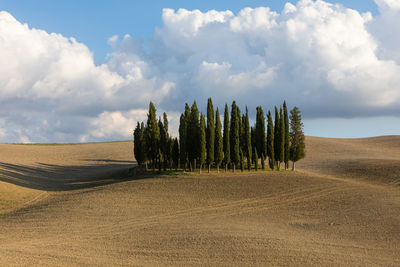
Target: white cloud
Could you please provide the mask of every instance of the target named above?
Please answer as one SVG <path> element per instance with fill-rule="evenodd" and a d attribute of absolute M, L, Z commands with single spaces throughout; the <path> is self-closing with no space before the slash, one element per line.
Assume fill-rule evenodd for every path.
<path fill-rule="evenodd" d="M 211 96 L 219 107 L 235 99 L 241 104 L 250 106 L 263 105 L 267 110 L 286 99 L 290 105 L 299 105 L 306 118 L 369 116 L 374 115 L 400 115 L 400 30 L 393 26 L 400 24 L 400 7 L 397 0 L 376 0 L 381 13 L 374 17 L 369 13 L 361 14 L 357 11 L 323 1 L 301 0 L 295 5 L 287 3 L 281 14 L 272 11 L 267 7 L 245 8 L 235 15 L 230 11 L 219 11 L 211 10 L 207 12 L 164 9 L 162 17 L 164 24 L 155 30 L 154 37 L 145 41 L 133 38 L 128 34 L 121 38 L 116 35 L 109 38 L 108 43 L 113 50 L 107 57 L 107 63 L 96 66 L 91 51 L 83 44 L 74 39 L 32 28 L 15 20 L 8 12 L 0 12 L 0 116 L 4 118 L 0 140 L 15 142 L 26 136 L 32 142 L 61 141 L 84 141 L 129 138 L 137 120 L 143 120 L 150 99 L 156 103 L 159 109 L 167 111 L 176 129 L 179 122 L 179 113 L 184 109 L 184 102 L 191 102 L 196 99 L 201 108 L 205 108 L 206 99 Z"/>

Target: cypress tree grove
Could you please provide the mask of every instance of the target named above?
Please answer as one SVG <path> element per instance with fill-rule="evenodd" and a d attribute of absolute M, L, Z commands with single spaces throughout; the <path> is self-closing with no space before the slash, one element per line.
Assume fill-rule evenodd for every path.
<path fill-rule="evenodd" d="M 173 157 L 174 140 L 173 139 L 169 137 L 168 140 L 167 145 L 168 143 L 167 148 L 168 148 L 167 155 L 167 160 L 168 166 L 170 169 L 170 170 L 172 169 Z"/>
<path fill-rule="evenodd" d="M 275 164 L 274 145 L 274 128 L 273 123 L 272 116 L 270 111 L 268 111 L 268 115 L 267 134 L 267 153 L 269 166 L 273 171 Z"/>
<path fill-rule="evenodd" d="M 215 152 L 214 154 L 215 144 L 215 129 L 214 114 L 214 110 L 211 97 L 208 99 L 207 110 L 207 141 L 206 139 L 207 147 L 207 156 L 208 172 L 210 172 L 211 165 L 213 164 L 214 160 Z"/>
<path fill-rule="evenodd" d="M 295 162 L 296 162 L 305 157 L 305 137 L 303 131 L 303 124 L 301 120 L 301 116 L 300 111 L 297 107 L 294 107 L 290 112 L 290 121 L 291 119 L 290 126 L 290 157 L 289 159 L 293 162 L 292 169 L 293 171 L 295 168 Z"/>
<path fill-rule="evenodd" d="M 281 146 L 279 145 L 281 144 L 280 137 L 280 123 L 279 119 L 280 119 L 278 110 L 276 106 L 275 107 L 275 123 L 274 128 L 275 126 L 274 133 L 274 149 L 275 163 L 277 164 L 280 160 L 280 151 L 279 151 Z M 279 170 L 279 165 L 278 168 Z"/>
<path fill-rule="evenodd" d="M 190 119 L 188 127 L 187 141 L 188 145 L 188 155 L 190 163 L 192 166 L 191 170 L 194 171 L 196 168 L 196 161 L 199 155 L 199 149 L 200 145 L 199 141 L 200 137 L 200 128 L 199 113 L 196 102 L 195 100 L 191 108 Z"/>
<path fill-rule="evenodd" d="M 145 169 L 147 172 L 148 151 L 147 153 L 148 149 L 148 148 L 146 144 L 146 140 L 147 130 L 148 132 L 147 126 L 146 128 L 143 121 L 141 124 L 141 132 L 142 136 L 141 137 L 141 144 L 140 142 L 141 149 L 141 154 L 142 162 L 143 162 L 145 166 Z"/>
<path fill-rule="evenodd" d="M 226 104 L 225 103 L 224 120 L 223 139 L 223 148 L 224 156 L 225 172 L 227 171 L 228 165 L 229 163 L 230 165 L 230 141 L 229 136 L 230 138 L 229 129 L 229 114 L 228 105 Z"/>
<path fill-rule="evenodd" d="M 142 130 L 139 122 L 137 122 L 137 125 L 135 129 L 133 134 L 134 148 L 134 155 L 137 162 L 140 167 L 142 164 L 142 160 L 141 155 L 142 155 L 141 151 L 142 147 L 141 148 L 142 136 Z"/>
<path fill-rule="evenodd" d="M 152 163 L 153 171 L 155 170 L 157 160 L 159 153 L 159 152 L 160 130 L 157 122 L 156 115 L 156 110 L 153 103 L 151 101 L 149 105 L 149 110 L 146 129 L 147 127 L 146 141 L 148 149 L 148 154 L 151 159 Z"/>
<path fill-rule="evenodd" d="M 257 106 L 256 120 L 255 131 L 256 145 L 259 158 L 262 155 L 266 156 L 266 147 L 265 128 L 265 119 L 262 107 L 260 105 L 258 108 Z"/>
<path fill-rule="evenodd" d="M 280 135 L 279 139 L 280 141 L 280 145 L 279 152 L 280 150 L 279 161 L 279 169 L 282 162 L 284 162 L 285 157 L 284 153 L 285 145 L 285 124 L 283 115 L 282 108 L 280 108 L 280 129 L 279 131 Z"/>
<path fill-rule="evenodd" d="M 288 169 L 289 167 L 289 159 L 290 147 L 289 149 L 290 144 L 289 125 L 289 120 L 287 107 L 286 102 L 285 100 L 283 104 L 284 121 L 285 127 L 284 126 L 285 132 L 285 144 L 284 153 L 285 169 Z"/>
<path fill-rule="evenodd" d="M 240 150 L 239 127 L 239 123 L 240 117 L 238 117 L 238 108 L 235 101 L 233 101 L 232 106 L 231 115 L 230 134 L 231 154 L 232 171 L 235 172 L 235 167 L 239 164 L 240 160 Z"/>
<path fill-rule="evenodd" d="M 160 116 L 158 123 L 160 131 L 160 143 L 159 147 L 160 153 L 159 160 L 158 164 L 161 166 L 162 164 L 164 167 L 164 171 L 166 171 L 166 158 L 167 144 L 167 140 L 165 130 Z M 163 161 L 163 165 L 162 163 Z"/>
<path fill-rule="evenodd" d="M 242 173 L 244 170 L 244 158 L 243 151 L 244 150 L 240 149 L 240 166 Z"/>
<path fill-rule="evenodd" d="M 254 153 L 255 165 L 255 169 L 257 172 L 258 168 L 258 159 L 257 148 L 253 149 L 255 150 Z"/>
<path fill-rule="evenodd" d="M 200 174 L 202 170 L 202 166 L 205 164 L 206 158 L 206 135 L 205 116 L 202 114 L 201 113 L 200 120 L 200 133 L 199 156 L 199 170 Z"/>
<path fill-rule="evenodd" d="M 251 135 L 251 139 L 252 155 L 252 163 L 255 163 L 254 158 L 255 160 L 255 151 L 256 147 L 255 136 L 255 132 L 254 127 L 251 127 L 250 129 Z"/>
<path fill-rule="evenodd" d="M 180 152 L 178 139 L 176 138 L 174 138 L 173 141 L 172 158 L 172 160 L 176 170 L 178 170 L 180 156 L 179 154 Z"/>
<path fill-rule="evenodd" d="M 262 170 L 265 170 L 265 159 L 263 153 L 261 156 L 261 162 Z"/>
<path fill-rule="evenodd" d="M 217 169 L 218 174 L 219 172 L 219 167 L 222 162 L 224 157 L 223 148 L 222 128 L 219 111 L 217 107 L 216 113 L 216 117 L 215 115 L 216 120 L 215 131 L 215 156 L 214 158 Z"/>
<path fill-rule="evenodd" d="M 187 138 L 187 126 L 186 121 L 185 114 L 181 114 L 180 118 L 179 133 L 179 147 L 180 151 L 179 152 L 180 158 L 180 162 L 181 168 L 183 168 L 185 172 L 186 171 L 187 153 L 187 144 L 186 146 Z"/>
<path fill-rule="evenodd" d="M 245 151 L 247 159 L 247 165 L 249 172 L 251 169 L 251 162 L 252 154 L 251 137 L 250 128 L 248 112 L 248 108 L 246 107 L 245 121 L 244 126 Z"/>

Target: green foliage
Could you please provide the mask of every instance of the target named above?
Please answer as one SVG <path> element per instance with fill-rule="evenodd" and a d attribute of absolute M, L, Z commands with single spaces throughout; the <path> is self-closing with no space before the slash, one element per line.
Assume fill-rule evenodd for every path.
<path fill-rule="evenodd" d="M 153 170 L 154 170 L 157 160 L 159 152 L 160 132 L 159 126 L 157 122 L 156 115 L 156 110 L 153 103 L 151 102 L 150 101 L 149 107 L 149 111 L 148 115 L 146 129 L 147 127 L 146 136 L 146 141 L 148 148 L 148 154 L 150 158 L 152 161 L 153 166 Z"/>
<path fill-rule="evenodd" d="M 189 160 L 193 163 L 192 167 L 196 169 L 195 162 L 199 155 L 200 141 L 199 143 L 200 135 L 200 128 L 199 113 L 196 102 L 195 100 L 192 106 L 191 110 L 188 128 L 187 140 L 188 146 L 188 156 Z"/>
<path fill-rule="evenodd" d="M 284 152 L 284 156 L 285 168 L 286 170 L 289 166 L 290 143 L 289 126 L 289 121 L 288 112 L 287 108 L 286 101 L 284 101 L 283 106 L 283 110 L 285 129 L 285 137 Z"/>
<path fill-rule="evenodd" d="M 280 119 L 278 110 L 276 106 L 275 107 L 275 121 L 274 128 L 275 126 L 274 133 L 274 154 L 276 163 L 278 163 L 280 160 L 280 143 L 281 145 L 280 136 Z"/>
<path fill-rule="evenodd" d="M 215 155 L 214 159 L 217 167 L 218 169 L 220 165 L 221 164 L 224 157 L 223 148 L 222 129 L 222 128 L 219 111 L 217 107 L 216 113 L 216 117 L 215 136 Z"/>
<path fill-rule="evenodd" d="M 240 118 L 238 116 L 238 108 L 235 101 L 234 100 L 232 104 L 231 115 L 230 134 L 231 156 L 231 161 L 233 165 L 233 169 L 239 164 L 240 160 L 240 151 L 239 126 L 239 122 Z"/>
<path fill-rule="evenodd" d="M 172 154 L 172 158 L 173 164 L 174 164 L 176 169 L 178 168 L 180 155 L 179 154 L 180 150 L 179 152 L 179 143 L 177 138 L 174 138 L 172 144 L 173 142 Z"/>
<path fill-rule="evenodd" d="M 272 169 L 274 169 L 275 164 L 274 147 L 274 128 L 273 123 L 272 116 L 270 111 L 268 111 L 268 115 L 267 134 L 267 152 L 269 167 Z"/>
<path fill-rule="evenodd" d="M 261 157 L 261 155 L 266 155 L 267 150 L 265 134 L 265 119 L 263 110 L 261 106 L 257 107 L 256 119 L 255 132 L 255 139 L 256 147 L 258 152 L 258 156 Z"/>
<path fill-rule="evenodd" d="M 223 144 L 224 158 L 224 162 L 226 166 L 231 163 L 230 154 L 230 144 L 229 125 L 229 114 L 228 105 L 226 104 L 225 103 L 224 120 L 223 139 Z"/>
<path fill-rule="evenodd" d="M 280 145 L 279 152 L 280 152 L 279 159 L 279 163 L 284 162 L 285 156 L 284 151 L 285 153 L 285 123 L 283 115 L 282 108 L 280 108 L 280 127 L 279 131 L 280 137 L 279 136 Z"/>
<path fill-rule="evenodd" d="M 201 169 L 206 159 L 206 135 L 205 116 L 202 114 L 201 113 L 200 120 L 200 126 L 199 151 L 199 159 L 200 169 Z"/>
<path fill-rule="evenodd" d="M 257 172 L 258 168 L 258 157 L 257 148 L 253 149 L 256 151 L 254 151 L 254 155 L 255 163 L 254 161 L 255 165 L 255 169 Z"/>
<path fill-rule="evenodd" d="M 305 137 L 303 131 L 303 124 L 301 120 L 301 115 L 300 110 L 296 107 L 294 107 L 290 112 L 290 121 L 291 119 L 290 126 L 290 160 L 293 161 L 293 170 L 294 168 L 294 163 L 305 157 Z"/>
<path fill-rule="evenodd" d="M 181 114 L 180 118 L 179 133 L 179 146 L 180 152 L 179 150 L 180 159 L 180 163 L 183 169 L 184 168 L 185 169 L 186 168 L 187 156 L 187 127 L 185 114 Z"/>
<path fill-rule="evenodd" d="M 251 170 L 251 162 L 252 154 L 251 137 L 249 119 L 248 113 L 248 109 L 246 106 L 246 111 L 244 123 L 244 140 L 245 146 L 244 150 L 247 158 L 247 165 L 249 170 Z"/>
<path fill-rule="evenodd" d="M 142 137 L 143 136 L 141 127 L 139 122 L 137 122 L 137 125 L 135 129 L 133 134 L 134 148 L 134 155 L 137 162 L 140 167 L 142 164 L 142 160 L 141 155 L 142 155 L 141 151 L 141 147 Z"/>
<path fill-rule="evenodd" d="M 262 170 L 265 170 L 265 159 L 263 153 L 261 156 L 261 162 Z"/>
<path fill-rule="evenodd" d="M 243 151 L 244 150 L 240 149 L 240 168 L 243 173 L 244 170 L 244 158 Z"/>
<path fill-rule="evenodd" d="M 206 137 L 207 149 L 207 163 L 210 168 L 210 165 L 214 163 L 214 159 L 215 153 L 214 154 L 215 144 L 215 127 L 214 114 L 214 110 L 212 100 L 211 98 L 208 99 L 207 110 L 207 128 L 206 133 L 207 139 Z"/>

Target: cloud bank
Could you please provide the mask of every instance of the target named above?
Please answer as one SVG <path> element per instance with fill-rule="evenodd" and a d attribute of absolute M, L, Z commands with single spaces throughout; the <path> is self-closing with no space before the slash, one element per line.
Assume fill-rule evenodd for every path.
<path fill-rule="evenodd" d="M 147 105 L 150 100 L 156 103 L 160 111 L 167 111 L 171 116 L 171 129 L 178 124 L 178 112 L 183 110 L 184 102 L 192 102 L 195 98 L 202 106 L 210 95 L 219 107 L 234 100 L 254 108 L 257 104 L 269 109 L 286 99 L 288 103 L 298 105 L 306 118 L 318 118 L 386 115 L 400 116 L 400 30 L 394 26 L 400 24 L 400 6 L 396 0 L 376 0 L 381 13 L 375 18 L 369 13 L 361 14 L 357 11 L 322 1 L 301 0 L 295 5 L 287 3 L 281 13 L 272 12 L 268 7 L 244 8 L 237 15 L 229 11 L 163 10 L 163 27 L 155 29 L 153 39 L 139 40 L 126 35 L 122 37 L 112 36 L 107 43 L 113 48 L 103 65 L 95 65 L 91 51 L 83 44 L 74 39 L 32 28 L 19 22 L 7 12 L 0 12 L 0 142 L 60 142 L 129 139 L 136 122 L 146 119 Z"/>

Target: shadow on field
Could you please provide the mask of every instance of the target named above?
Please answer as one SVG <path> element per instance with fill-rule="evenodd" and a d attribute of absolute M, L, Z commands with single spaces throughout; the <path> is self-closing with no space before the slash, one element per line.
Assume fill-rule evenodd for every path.
<path fill-rule="evenodd" d="M 92 187 L 135 179 L 134 177 L 128 177 L 129 172 L 132 167 L 136 165 L 136 161 L 101 160 L 86 160 L 89 162 L 105 162 L 105 164 L 92 164 L 76 166 L 54 165 L 53 164 L 39 163 L 35 166 L 26 166 L 0 162 L 0 181 L 2 181 L 29 188 L 50 191 L 64 191 Z"/>

